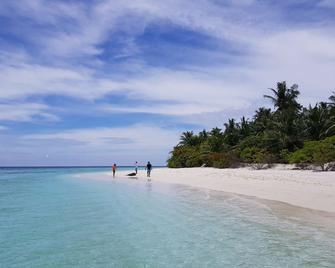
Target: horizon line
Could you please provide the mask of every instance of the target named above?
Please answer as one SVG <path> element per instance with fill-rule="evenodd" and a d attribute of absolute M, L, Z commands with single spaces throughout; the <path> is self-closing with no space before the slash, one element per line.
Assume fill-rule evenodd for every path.
<path fill-rule="evenodd" d="M 91 166 L 81 165 L 72 166 L 68 165 L 70 166 L 0 166 L 0 170 L 2 168 L 107 168 L 112 167 L 112 165 L 94 166 L 96 165 Z M 120 165 L 117 167 L 132 167 L 135 165 Z M 155 167 L 166 167 L 166 165 L 158 165 Z M 144 165 L 139 165 L 139 167 L 144 167 Z"/>

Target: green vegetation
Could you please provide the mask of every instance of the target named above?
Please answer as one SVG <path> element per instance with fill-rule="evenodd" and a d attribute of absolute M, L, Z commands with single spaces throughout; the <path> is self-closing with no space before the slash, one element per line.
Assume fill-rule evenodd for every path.
<path fill-rule="evenodd" d="M 329 97 L 329 101 L 317 103 L 313 106 L 303 107 L 297 100 L 300 93 L 296 84 L 288 89 L 285 82 L 279 82 L 276 89 L 270 89 L 273 95 L 263 95 L 273 103 L 274 110 L 263 107 L 259 108 L 251 120 L 244 117 L 238 122 L 231 118 L 224 125 L 224 129 L 214 128 L 210 131 L 204 130 L 197 134 L 190 131 L 182 133 L 179 144 L 174 147 L 168 160 L 168 166 L 176 168 L 187 167 L 196 167 L 204 165 L 220 168 L 236 167 L 243 163 L 253 164 L 258 168 L 263 168 L 269 166 L 273 163 L 294 163 L 302 167 L 312 164 L 319 165 L 324 171 L 330 168 L 325 164 L 335 160 L 335 93 Z"/>
<path fill-rule="evenodd" d="M 289 156 L 289 162 L 297 164 L 303 168 L 310 164 L 315 164 L 320 166 L 322 170 L 327 170 L 333 166 L 327 165 L 326 164 L 332 161 L 334 161 L 335 157 L 335 136 L 333 136 L 321 141 L 310 141 L 306 142 L 303 148 L 296 151 Z"/>

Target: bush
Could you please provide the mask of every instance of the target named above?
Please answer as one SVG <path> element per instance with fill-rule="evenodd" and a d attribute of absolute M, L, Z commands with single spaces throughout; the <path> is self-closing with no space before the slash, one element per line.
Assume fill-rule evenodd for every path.
<path fill-rule="evenodd" d="M 173 168 L 180 168 L 187 167 L 187 161 L 188 161 L 196 156 L 197 152 L 196 152 L 195 148 L 183 146 L 176 146 L 173 151 L 171 156 L 168 160 L 168 167 Z"/>
<path fill-rule="evenodd" d="M 212 166 L 212 161 L 208 153 L 201 152 L 197 147 L 180 146 L 176 146 L 172 152 L 171 153 L 171 157 L 167 160 L 168 166 L 168 167 L 173 168 L 195 167 L 199 167 L 206 163 L 206 166 Z"/>
<path fill-rule="evenodd" d="M 245 148 L 240 154 L 240 156 L 243 162 L 247 163 L 256 164 L 257 169 L 259 169 L 263 168 L 272 164 L 276 159 L 274 155 L 266 151 L 266 150 L 255 147 L 250 147 L 252 148 Z"/>
<path fill-rule="evenodd" d="M 309 165 L 313 163 L 313 155 L 312 150 L 309 149 L 312 147 L 308 146 L 305 146 L 305 147 L 299 150 L 298 150 L 290 155 L 289 156 L 289 163 L 294 164 L 296 164 L 299 168 L 303 169 L 307 167 Z"/>
<path fill-rule="evenodd" d="M 212 166 L 216 168 L 233 168 L 238 166 L 239 164 L 239 160 L 237 156 L 235 154 L 231 153 L 212 153 L 211 156 L 213 165 Z"/>
<path fill-rule="evenodd" d="M 231 166 L 231 162 L 229 158 L 225 157 L 219 160 L 214 161 L 213 163 L 213 167 L 216 168 L 222 168 L 220 169 L 226 168 L 230 168 Z"/>
<path fill-rule="evenodd" d="M 313 164 L 320 166 L 322 170 L 328 170 L 329 168 L 326 164 L 335 160 L 335 136 L 333 136 L 321 141 L 312 141 L 306 142 L 303 148 L 298 150 L 290 155 L 289 160 L 290 163 L 296 164 L 301 167 L 305 167 L 306 165 Z"/>
<path fill-rule="evenodd" d="M 238 145 L 238 149 L 240 149 L 242 151 L 247 148 L 263 147 L 263 140 L 261 135 L 257 136 L 256 135 L 252 135 L 243 139 Z"/>
<path fill-rule="evenodd" d="M 203 163 L 202 164 L 202 159 L 198 156 L 192 156 L 187 160 L 186 161 L 186 167 L 200 167 Z"/>
<path fill-rule="evenodd" d="M 284 150 L 281 150 L 279 155 L 280 159 L 280 163 L 281 162 L 286 164 L 289 163 L 290 152 L 286 149 L 282 149 Z"/>

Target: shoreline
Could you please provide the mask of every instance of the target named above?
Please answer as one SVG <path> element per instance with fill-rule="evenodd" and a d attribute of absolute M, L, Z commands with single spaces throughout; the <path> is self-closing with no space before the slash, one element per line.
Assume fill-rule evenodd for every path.
<path fill-rule="evenodd" d="M 253 170 L 248 168 L 228 169 L 202 168 L 184 168 L 180 169 L 158 168 L 152 171 L 151 182 L 158 182 L 178 184 L 188 186 L 242 195 L 272 201 L 276 201 L 303 208 L 316 210 L 331 213 L 335 215 L 335 172 L 315 172 L 308 170 L 266 169 L 268 170 Z M 108 172 L 100 172 L 98 173 L 88 173 L 77 175 L 80 177 L 91 178 L 99 180 L 112 180 L 112 175 Z M 126 176 L 127 172 L 119 171 L 117 175 L 116 179 L 133 179 Z M 144 171 L 141 170 L 136 178 L 140 181 L 147 180 Z"/>

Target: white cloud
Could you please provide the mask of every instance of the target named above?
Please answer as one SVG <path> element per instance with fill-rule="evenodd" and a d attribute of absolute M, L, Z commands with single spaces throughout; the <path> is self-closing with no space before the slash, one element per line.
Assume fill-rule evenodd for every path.
<path fill-rule="evenodd" d="M 126 107 L 124 106 L 110 105 L 100 107 L 104 111 L 110 112 L 125 113 L 140 113 L 159 114 L 163 115 L 182 116 L 197 114 L 212 112 L 216 112 L 220 111 L 223 107 L 211 107 L 205 106 L 201 103 L 195 104 L 197 103 L 182 103 L 180 104 L 168 104 L 144 105 L 138 106 L 135 104 L 131 104 Z"/>
<path fill-rule="evenodd" d="M 19 122 L 32 121 L 36 116 L 40 119 L 50 121 L 58 120 L 58 118 L 54 115 L 52 113 L 48 112 L 49 108 L 47 105 L 36 103 L 14 103 L 10 104 L 0 104 L 0 120 L 7 121 L 21 121 Z"/>
<path fill-rule="evenodd" d="M 181 116 L 185 115 L 210 113 L 223 111 L 229 115 L 229 110 L 244 109 L 249 107 L 251 112 L 255 107 L 251 106 L 258 102 L 263 103 L 262 96 L 268 88 L 274 86 L 277 81 L 287 80 L 289 84 L 299 83 L 302 93 L 301 100 L 305 104 L 326 99 L 330 94 L 335 81 L 333 73 L 335 65 L 334 38 L 326 34 L 333 30 L 291 30 L 267 36 L 260 40 L 257 46 L 251 46 L 253 53 L 245 57 L 241 65 L 233 65 L 227 66 L 218 64 L 214 67 L 191 68 L 187 70 L 173 70 L 165 68 L 154 68 L 143 64 L 126 67 L 137 71 L 122 77 L 106 75 L 103 79 L 99 77 L 92 68 L 60 68 L 31 64 L 22 63 L 18 65 L 1 66 L 0 78 L 2 82 L 0 89 L 0 98 L 13 100 L 25 98 L 32 95 L 46 95 L 50 94 L 67 96 L 95 101 L 103 98 L 106 94 L 117 93 L 128 97 L 132 101 L 123 106 L 111 104 L 106 110 L 117 112 L 142 112 Z M 136 100 L 144 100 L 152 103 L 146 106 L 136 105 Z M 167 103 L 162 105 L 162 101 Z"/>
<path fill-rule="evenodd" d="M 249 83 L 255 88 L 258 83 L 263 88 L 270 84 L 274 85 L 275 81 L 286 80 L 291 84 L 295 83 L 299 84 L 301 92 L 301 101 L 306 105 L 309 103 L 327 99 L 330 94 L 335 81 L 334 71 L 335 65 L 335 51 L 331 48 L 335 46 L 335 39 L 333 35 L 329 35 L 330 32 L 334 32 L 334 29 L 311 29 L 307 30 L 293 30 L 278 33 L 264 39 L 257 48 L 258 52 L 253 59 L 253 68 L 245 68 L 245 70 L 253 80 Z"/>
<path fill-rule="evenodd" d="M 175 130 L 171 130 L 158 127 L 139 124 L 125 127 L 109 128 L 78 129 L 64 131 L 55 133 L 37 134 L 27 135 L 23 137 L 24 139 L 45 140 L 66 140 L 74 142 L 75 147 L 77 143 L 86 148 L 98 148 L 102 149 L 106 146 L 113 150 L 125 150 L 129 151 L 138 150 L 154 150 L 171 148 L 170 146 L 175 143 L 178 138 L 175 134 L 180 133 Z M 158 135 L 160 138 L 160 143 L 152 143 Z"/>
<path fill-rule="evenodd" d="M 32 31 L 30 41 L 39 45 L 44 52 L 44 56 L 70 57 L 99 55 L 103 50 L 98 46 L 108 38 L 114 39 L 116 32 L 122 32 L 131 37 L 141 34 L 151 22 L 166 21 L 195 31 L 199 31 L 212 36 L 237 42 L 248 42 L 252 39 L 256 40 L 260 33 L 254 27 L 255 23 L 254 14 L 240 7 L 251 6 L 255 1 L 247 0 L 239 1 L 239 4 L 234 3 L 230 5 L 219 5 L 211 1 L 202 0 L 198 1 L 188 1 L 170 0 L 165 1 L 145 0 L 136 1 L 114 0 L 106 0 L 88 4 L 80 3 L 68 3 L 53 1 L 32 0 L 34 1 L 5 1 L 0 8 L 2 14 L 32 19 L 38 25 L 48 25 L 52 30 Z M 257 21 L 266 12 L 259 12 Z M 262 29 L 272 22 L 262 25 Z M 264 11 L 260 5 L 259 11 Z"/>
<path fill-rule="evenodd" d="M 93 70 L 85 68 L 69 68 L 53 67 L 42 65 L 21 63 L 17 65 L 0 65 L 0 79 L 2 83 L 0 86 L 0 99 L 10 99 L 8 100 L 22 99 L 28 96 L 35 95 L 50 95 L 48 94 L 67 96 L 78 98 L 94 100 L 103 96 L 107 93 L 110 93 L 117 89 L 117 83 L 112 80 L 105 79 L 101 79 L 94 77 Z"/>
<path fill-rule="evenodd" d="M 141 34 L 151 22 L 164 21 L 218 38 L 232 42 L 242 50 L 238 63 L 233 62 L 228 69 L 225 63 L 214 62 L 215 68 L 203 67 L 197 70 L 182 71 L 165 69 L 155 69 L 143 64 L 138 76 L 126 77 L 127 81 L 121 81 L 107 72 L 102 79 L 94 68 L 72 65 L 71 61 L 64 60 L 63 67 L 39 64 L 24 61 L 17 65 L 2 63 L 0 77 L 2 84 L 0 91 L 0 98 L 21 98 L 36 94 L 55 94 L 95 100 L 111 92 L 119 91 L 129 96 L 140 97 L 155 101 L 160 100 L 183 101 L 197 106 L 201 102 L 201 111 L 206 112 L 203 107 L 208 107 L 208 112 L 212 112 L 214 107 L 235 104 L 241 100 L 260 97 L 265 89 L 279 80 L 287 79 L 299 83 L 305 83 L 307 88 L 314 88 L 317 82 L 324 93 L 326 86 L 331 86 L 333 81 L 328 70 L 334 68 L 333 55 L 334 38 L 329 33 L 335 30 L 321 31 L 310 29 L 287 29 L 283 23 L 280 31 L 272 25 L 276 23 L 266 19 L 276 11 L 268 9 L 264 12 L 252 13 L 240 6 L 255 6 L 265 10 L 265 6 L 249 0 L 229 5 L 219 5 L 209 1 L 182 1 L 172 0 L 160 2 L 150 0 L 132 1 L 101 1 L 97 4 L 87 7 L 83 4 L 67 4 L 61 2 L 33 1 L 7 2 L 21 16 L 28 16 L 33 20 L 59 26 L 54 33 L 43 35 L 41 43 L 47 54 L 63 57 L 78 55 L 95 55 L 101 52 L 100 44 L 108 38 L 112 40 L 117 31 L 126 32 L 131 44 L 131 50 L 138 51 L 131 37 Z M 318 71 L 313 79 L 314 83 L 305 82 L 310 76 L 304 76 L 306 69 L 309 74 Z M 327 71 L 320 73 L 320 65 Z M 59 64 L 58 58 L 52 59 Z M 240 106 L 246 106 L 243 101 Z"/>
<path fill-rule="evenodd" d="M 176 129 L 169 129 L 148 125 L 133 125 L 124 127 L 109 128 L 76 129 L 57 132 L 53 132 L 18 136 L 13 135 L 9 136 L 4 135 L 0 136 L 2 143 L 0 147 L 0 162 L 4 165 L 12 164 L 19 165 L 34 165 L 38 164 L 67 165 L 109 165 L 114 162 L 125 165 L 133 164 L 133 161 L 137 160 L 142 164 L 149 160 L 153 161 L 154 165 L 160 165 L 164 164 L 172 147 L 177 143 L 180 131 Z M 47 160 L 45 157 L 46 153 L 48 156 Z M 10 158 L 15 155 L 13 159 Z"/>
<path fill-rule="evenodd" d="M 334 9 L 335 7 L 335 1 L 331 0 L 321 0 L 318 5 L 318 6 L 326 8 L 330 8 Z"/>

